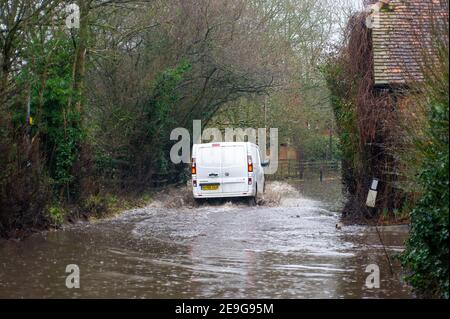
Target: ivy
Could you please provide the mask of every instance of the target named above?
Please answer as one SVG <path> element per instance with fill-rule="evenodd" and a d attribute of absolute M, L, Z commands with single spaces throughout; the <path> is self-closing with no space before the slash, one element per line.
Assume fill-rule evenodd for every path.
<path fill-rule="evenodd" d="M 72 88 L 72 65 L 66 62 L 73 60 L 74 50 L 69 40 L 64 38 L 55 38 L 46 45 L 50 48 L 57 46 L 59 50 L 52 50 L 52 63 L 48 64 L 46 55 L 42 54 L 31 67 L 31 74 L 37 74 L 32 81 L 31 94 L 31 114 L 35 119 L 35 124 L 32 131 L 32 135 L 39 134 L 42 139 L 44 148 L 47 155 L 46 162 L 53 184 L 53 191 L 57 200 L 70 199 L 71 195 L 76 195 L 75 184 L 76 176 L 73 168 L 80 152 L 80 145 L 85 135 L 81 123 L 81 115 L 72 107 L 74 95 Z M 47 51 L 45 47 L 33 49 Z"/>
<path fill-rule="evenodd" d="M 187 60 L 183 60 L 175 67 L 167 69 L 157 76 L 151 87 L 151 97 L 146 105 L 144 109 L 146 114 L 147 120 L 145 124 L 145 130 L 147 133 L 147 139 L 153 141 L 152 146 L 156 155 L 157 165 L 159 172 L 163 173 L 167 173 L 170 168 L 170 161 L 167 157 L 169 144 L 161 142 L 168 139 L 170 130 L 177 124 L 174 115 L 178 106 L 180 99 L 178 87 L 192 68 L 191 64 Z"/>
<path fill-rule="evenodd" d="M 448 244 L 449 236 L 448 226 L 449 222 L 449 168 L 448 131 L 448 104 L 442 103 L 433 103 L 429 114 L 430 132 L 430 140 L 423 147 L 423 151 L 426 155 L 419 174 L 419 180 L 423 188 L 423 195 L 411 213 L 411 235 L 407 242 L 407 248 L 402 257 L 402 264 L 408 271 L 407 280 L 419 294 L 430 296 L 439 296 L 443 298 L 449 298 L 449 274 L 448 270 L 449 254 Z"/>

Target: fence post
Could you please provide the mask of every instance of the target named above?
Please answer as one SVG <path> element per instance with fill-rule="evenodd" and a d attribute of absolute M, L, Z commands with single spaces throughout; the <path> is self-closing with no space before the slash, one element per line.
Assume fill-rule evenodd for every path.
<path fill-rule="evenodd" d="M 292 177 L 291 176 L 291 160 L 288 160 L 287 165 L 288 163 L 288 178 Z"/>

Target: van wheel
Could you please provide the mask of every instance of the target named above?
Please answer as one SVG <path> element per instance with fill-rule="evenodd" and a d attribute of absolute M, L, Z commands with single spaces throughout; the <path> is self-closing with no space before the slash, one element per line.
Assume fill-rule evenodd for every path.
<path fill-rule="evenodd" d="M 194 207 L 197 208 L 201 206 L 202 202 L 202 200 L 198 198 L 194 198 Z"/>
<path fill-rule="evenodd" d="M 249 206 L 255 206 L 257 205 L 258 195 L 258 190 L 256 186 L 256 189 L 255 196 L 250 197 L 249 200 Z"/>

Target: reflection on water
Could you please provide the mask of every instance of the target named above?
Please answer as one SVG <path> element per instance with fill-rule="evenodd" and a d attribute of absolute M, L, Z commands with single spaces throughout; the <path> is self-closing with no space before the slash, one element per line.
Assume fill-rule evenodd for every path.
<path fill-rule="evenodd" d="M 52 297 L 173 298 L 217 297 L 228 298 L 395 298 L 413 297 L 401 280 L 399 263 L 393 256 L 401 250 L 408 231 L 405 227 L 381 228 L 382 235 L 393 264 L 393 275 L 375 229 L 367 227 L 345 227 L 341 230 L 336 229 L 342 199 L 340 195 L 341 186 L 339 180 L 329 180 L 322 183 L 315 181 L 287 184 L 271 184 L 277 193 L 287 190 L 276 207 L 263 206 L 249 207 L 241 203 L 222 203 L 194 208 L 189 207 L 168 209 L 156 204 L 144 209 L 130 211 L 117 218 L 92 224 L 80 223 L 60 231 L 37 234 L 22 242 L 0 241 L 0 298 Z M 365 269 L 368 264 L 377 264 L 381 271 L 381 289 L 369 289 L 365 287 L 366 276 Z M 65 285 L 65 266 L 76 263 L 80 268 L 80 289 L 67 289 Z"/>

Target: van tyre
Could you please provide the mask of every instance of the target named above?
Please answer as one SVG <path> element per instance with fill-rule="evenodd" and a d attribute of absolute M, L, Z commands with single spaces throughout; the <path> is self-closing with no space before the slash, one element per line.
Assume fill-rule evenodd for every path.
<path fill-rule="evenodd" d="M 255 206 L 257 205 L 258 197 L 258 190 L 256 186 L 255 196 L 250 197 L 249 200 L 249 206 Z"/>
<path fill-rule="evenodd" d="M 194 207 L 197 208 L 201 206 L 202 202 L 202 200 L 198 198 L 194 198 Z"/>

